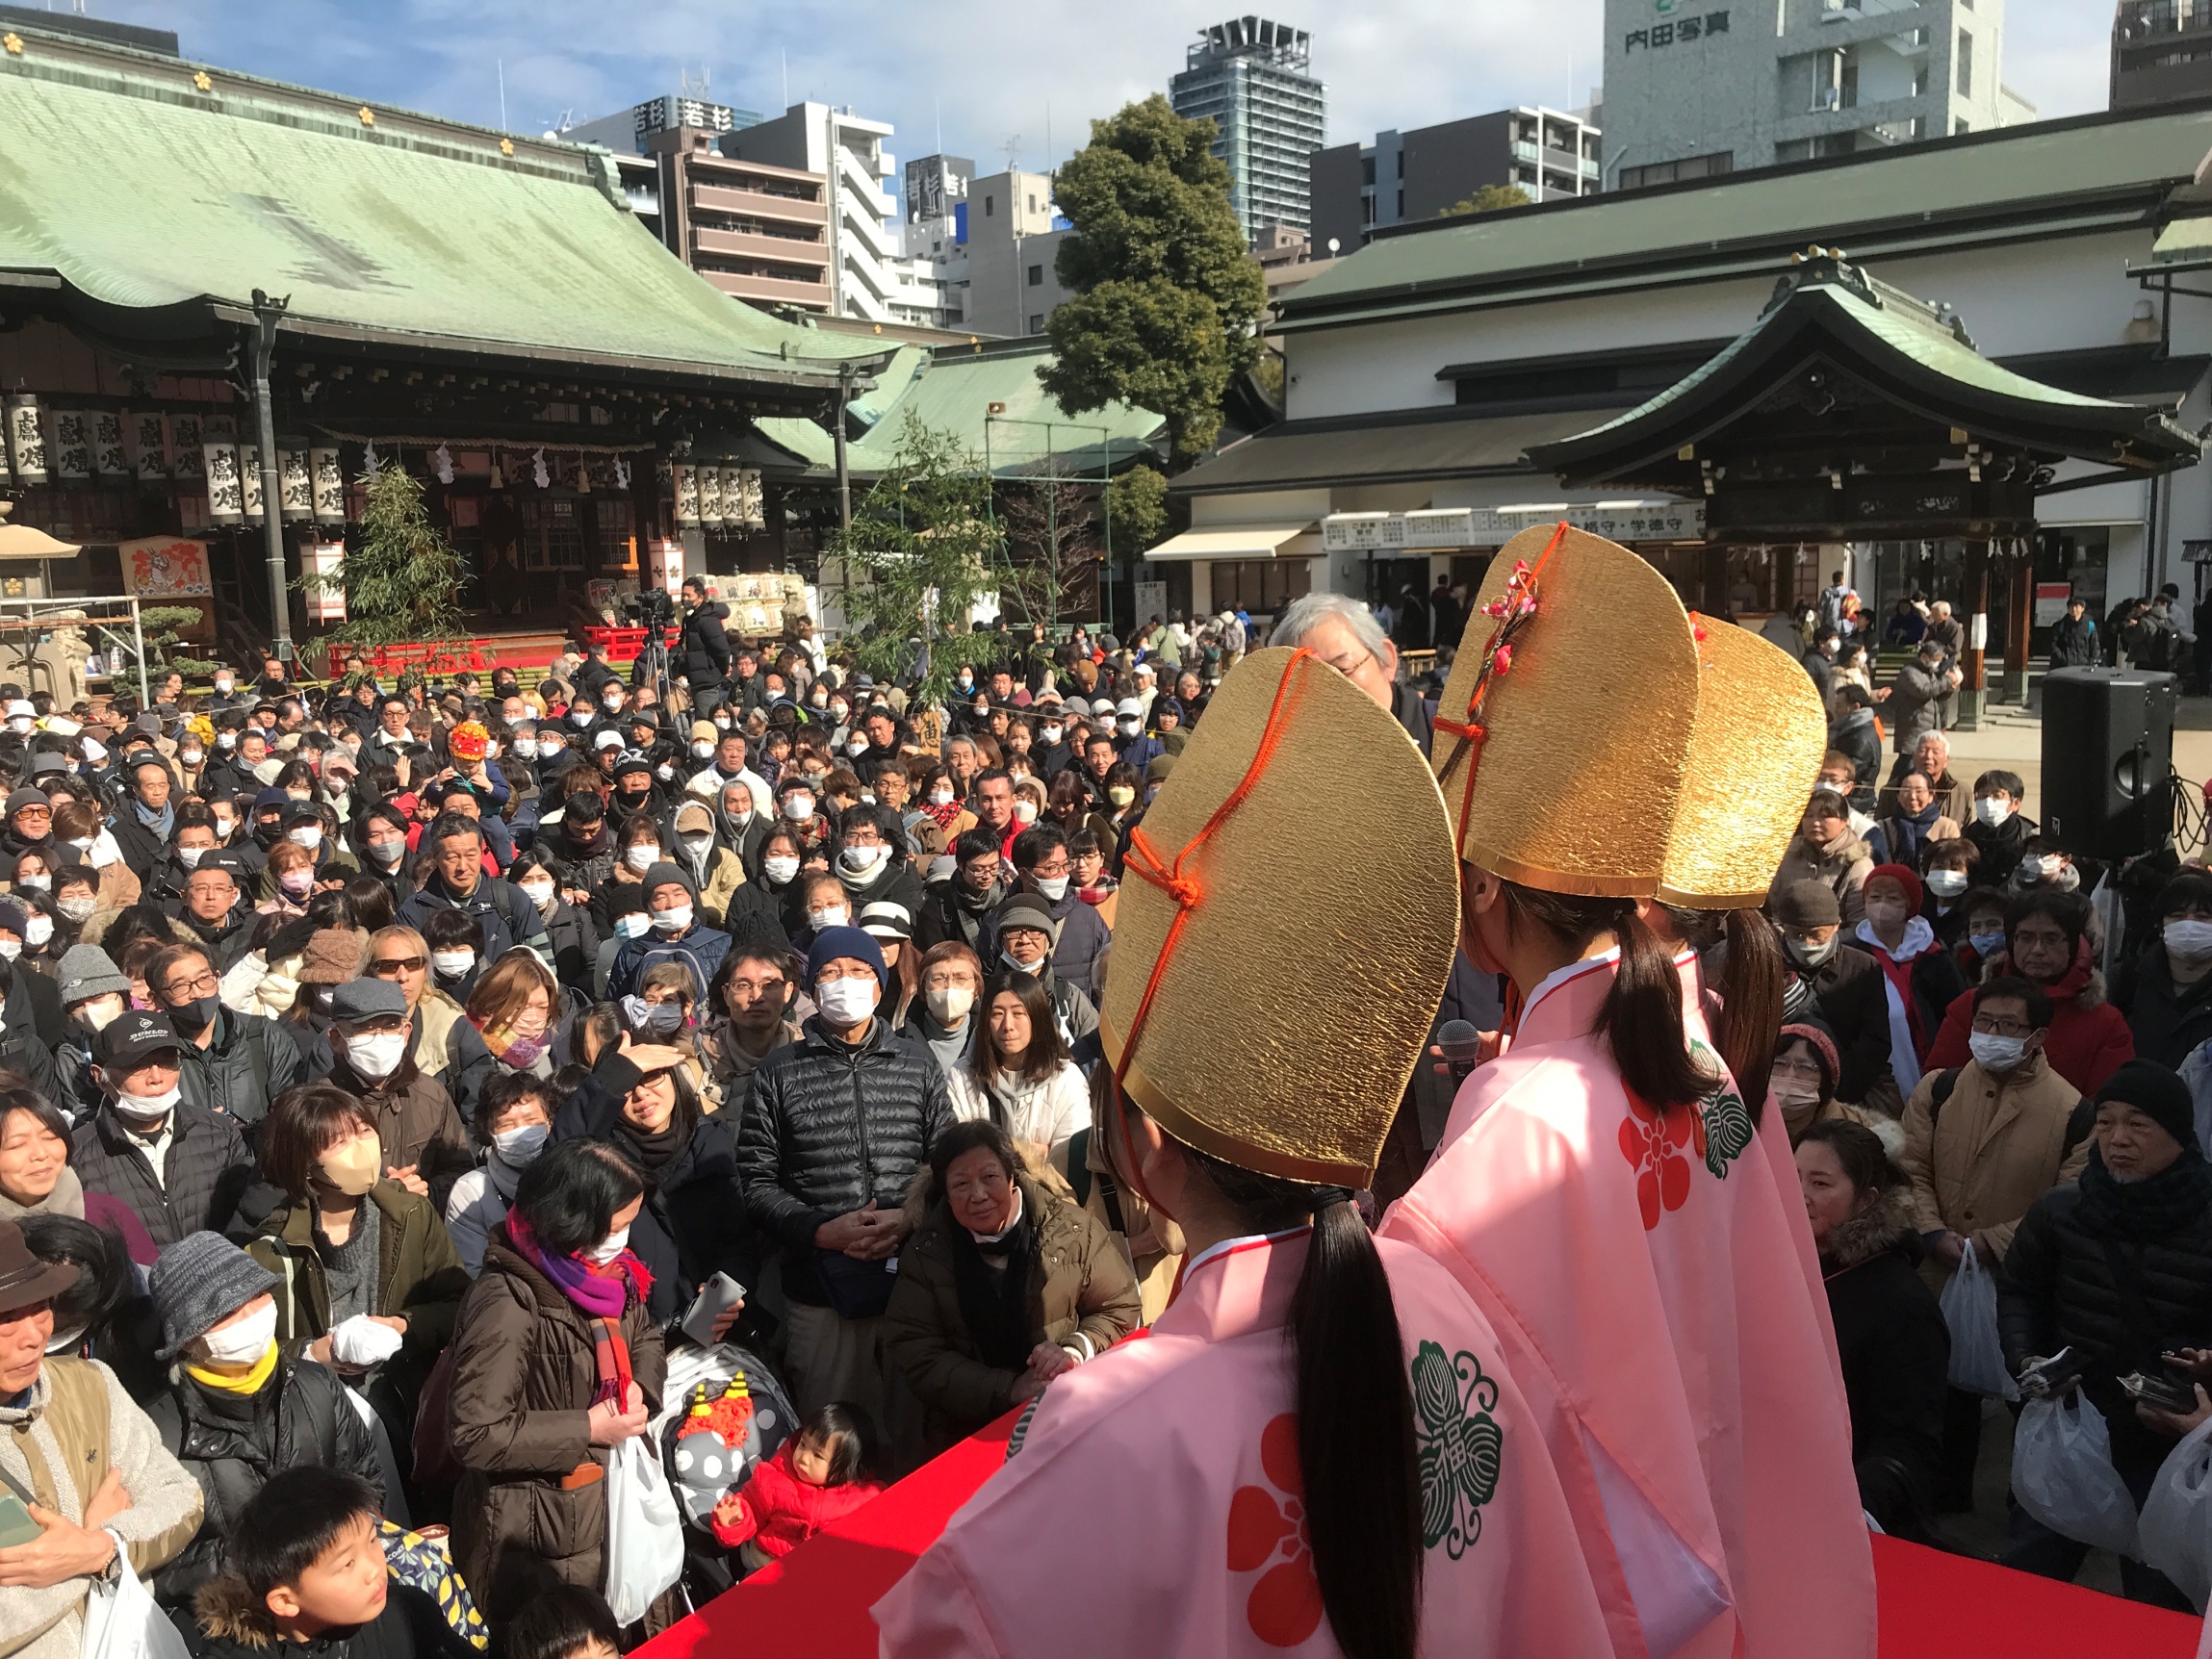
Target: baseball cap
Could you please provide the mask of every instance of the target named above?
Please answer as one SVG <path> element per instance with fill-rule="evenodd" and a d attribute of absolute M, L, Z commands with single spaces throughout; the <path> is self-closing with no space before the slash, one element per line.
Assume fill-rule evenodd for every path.
<path fill-rule="evenodd" d="M 103 1070 L 111 1074 L 131 1070 L 155 1054 L 165 1051 L 181 1052 L 182 1040 L 168 1020 L 142 1010 L 127 1010 L 114 1020 L 98 1034 L 95 1057 Z"/>

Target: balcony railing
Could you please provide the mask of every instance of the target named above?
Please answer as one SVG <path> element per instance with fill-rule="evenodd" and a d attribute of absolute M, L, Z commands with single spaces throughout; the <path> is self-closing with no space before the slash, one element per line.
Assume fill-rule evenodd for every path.
<path fill-rule="evenodd" d="M 762 219 L 825 228 L 830 217 L 826 204 L 761 191 L 694 183 L 690 189 L 693 209 L 747 216 Z"/>

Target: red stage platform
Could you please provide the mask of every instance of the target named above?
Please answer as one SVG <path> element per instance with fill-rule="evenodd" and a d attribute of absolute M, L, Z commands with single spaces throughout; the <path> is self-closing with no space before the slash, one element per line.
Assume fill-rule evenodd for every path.
<path fill-rule="evenodd" d="M 960 1506 L 1004 1459 L 1013 1415 L 947 1452 L 791 1554 L 639 1649 L 642 1659 L 707 1659 L 716 1655 L 804 1655 L 808 1659 L 874 1659 L 878 1639 L 867 1610 L 936 1537 Z M 1873 1541 L 1880 1594 L 1880 1659 L 2195 1659 L 2199 1621 L 2078 1588 L 1879 1537 Z"/>

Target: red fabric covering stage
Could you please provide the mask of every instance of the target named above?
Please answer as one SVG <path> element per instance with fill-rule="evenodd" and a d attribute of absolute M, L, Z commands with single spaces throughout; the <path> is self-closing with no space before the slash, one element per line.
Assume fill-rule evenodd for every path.
<path fill-rule="evenodd" d="M 948 1519 L 1004 1459 L 1012 1415 L 936 1460 L 773 1566 L 639 1649 L 640 1659 L 716 1659 L 719 1655 L 816 1659 L 872 1659 L 878 1645 L 868 1609 L 939 1533 Z M 1879 1537 L 1873 1541 L 1880 1592 L 1881 1659 L 2195 1659 L 2199 1621 L 2099 1594 Z"/>

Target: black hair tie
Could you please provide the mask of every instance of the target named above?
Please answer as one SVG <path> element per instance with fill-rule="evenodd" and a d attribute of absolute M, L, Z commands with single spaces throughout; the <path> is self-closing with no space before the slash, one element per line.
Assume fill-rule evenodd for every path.
<path fill-rule="evenodd" d="M 1319 1187 L 1313 1189 L 1311 1206 L 1313 1212 L 1317 1214 L 1335 1204 L 1356 1202 L 1353 1191 L 1338 1187 Z"/>

